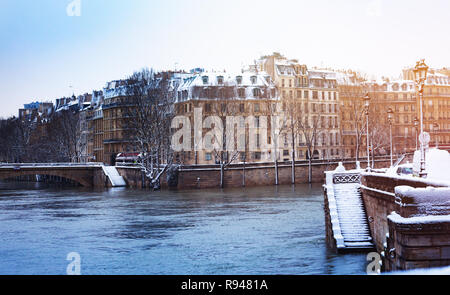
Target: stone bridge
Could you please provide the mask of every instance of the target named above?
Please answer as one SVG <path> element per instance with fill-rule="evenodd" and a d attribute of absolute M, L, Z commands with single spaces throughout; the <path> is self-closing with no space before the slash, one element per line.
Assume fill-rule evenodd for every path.
<path fill-rule="evenodd" d="M 104 175 L 101 163 L 10 163 L 0 163 L 0 180 L 2 179 L 13 178 L 18 176 L 33 175 L 42 175 L 57 176 L 72 180 L 86 187 L 101 187 L 108 186 L 108 178 Z"/>

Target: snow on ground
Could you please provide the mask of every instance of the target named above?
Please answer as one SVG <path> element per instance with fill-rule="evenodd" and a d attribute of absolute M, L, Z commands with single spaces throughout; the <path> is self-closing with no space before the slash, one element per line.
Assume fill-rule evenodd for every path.
<path fill-rule="evenodd" d="M 396 186 L 395 189 L 395 193 L 400 195 L 409 197 L 413 199 L 415 204 L 422 203 L 449 204 L 450 206 L 450 188 L 437 188 L 433 187 L 421 188 L 415 188 L 408 186 Z"/>
<path fill-rule="evenodd" d="M 393 222 L 401 224 L 430 224 L 435 223 L 450 222 L 450 215 L 429 215 L 412 217 L 406 218 L 402 217 L 398 214 L 396 212 L 392 212 L 387 218 Z"/>
<path fill-rule="evenodd" d="M 450 266 L 446 266 L 448 267 L 433 268 L 427 269 L 418 269 L 406 271 L 401 271 L 386 273 L 386 275 L 450 275 Z"/>
<path fill-rule="evenodd" d="M 450 181 L 450 155 L 447 151 L 434 148 L 428 149 L 425 153 L 425 169 L 428 174 L 426 179 L 430 179 Z M 417 175 L 420 170 L 420 151 L 415 151 L 414 156 L 413 166 L 413 170 Z"/>

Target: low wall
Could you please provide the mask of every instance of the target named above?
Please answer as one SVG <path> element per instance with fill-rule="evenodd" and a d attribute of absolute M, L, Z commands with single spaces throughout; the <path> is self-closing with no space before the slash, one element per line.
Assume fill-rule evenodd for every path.
<path fill-rule="evenodd" d="M 266 163 L 240 164 L 229 165 L 225 170 L 224 175 L 224 187 L 241 187 L 245 178 L 245 186 L 262 186 L 275 184 L 275 169 L 273 161 Z M 189 189 L 220 188 L 220 169 L 219 165 L 194 165 L 181 167 L 178 173 L 178 185 L 174 188 L 181 189 Z M 120 175 L 124 177 L 129 187 L 142 188 L 145 180 L 142 176 L 142 172 L 137 168 L 129 167 L 122 167 L 118 166 L 117 169 Z M 339 161 L 315 161 L 312 165 L 312 182 L 316 183 L 320 183 L 324 181 L 325 171 L 334 170 L 337 166 Z M 296 178 L 295 183 L 308 183 L 308 163 L 305 161 L 296 162 L 295 171 Z M 283 162 L 278 164 L 278 172 L 279 184 L 291 184 L 291 164 Z M 379 159 L 375 161 L 375 168 L 387 167 L 389 164 L 389 159 Z M 356 169 L 355 161 L 344 161 L 343 163 L 346 169 Z M 167 178 L 163 173 L 161 180 L 163 188 L 168 188 Z"/>
<path fill-rule="evenodd" d="M 446 200 L 450 200 L 450 191 L 444 193 L 444 198 L 432 198 L 432 190 L 428 189 L 426 196 L 419 201 L 406 193 L 401 188 L 406 186 L 411 188 L 410 195 L 427 187 L 444 188 L 447 184 L 417 178 L 396 176 L 372 173 L 363 173 L 361 180 L 361 190 L 365 207 L 368 216 L 371 234 L 378 251 L 384 254 L 385 270 L 405 270 L 420 267 L 428 267 L 449 265 L 450 241 L 450 226 L 439 216 L 448 216 L 450 205 Z M 431 217 L 435 222 L 424 222 Z M 430 204 L 431 199 L 436 202 Z"/>

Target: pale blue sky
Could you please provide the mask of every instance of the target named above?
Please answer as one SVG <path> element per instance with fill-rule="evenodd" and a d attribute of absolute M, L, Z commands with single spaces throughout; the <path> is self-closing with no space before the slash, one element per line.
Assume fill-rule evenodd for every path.
<path fill-rule="evenodd" d="M 450 0 L 413 1 L 391 0 L 324 0 L 313 1 L 293 0 L 160 0 L 81 0 L 81 16 L 67 16 L 66 7 L 73 0 L 0 0 L 0 104 L 0 118 L 17 114 L 17 109 L 25 103 L 33 101 L 53 101 L 58 97 L 87 92 L 102 88 L 106 81 L 122 78 L 143 67 L 163 69 L 184 68 L 203 67 L 207 69 L 237 70 L 262 55 L 277 51 L 308 65 L 359 69 L 369 74 L 393 76 L 399 75 L 403 67 L 414 64 L 417 59 L 424 58 L 431 67 L 450 66 L 450 17 Z"/>

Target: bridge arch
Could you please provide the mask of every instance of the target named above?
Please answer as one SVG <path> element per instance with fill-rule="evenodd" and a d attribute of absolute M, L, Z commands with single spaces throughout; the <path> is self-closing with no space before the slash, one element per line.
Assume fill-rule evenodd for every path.
<path fill-rule="evenodd" d="M 67 179 L 78 183 L 84 187 L 92 187 L 93 185 L 92 181 L 92 177 L 87 177 L 79 175 L 79 173 L 75 173 L 69 170 L 68 171 L 60 170 L 33 170 L 19 169 L 21 170 L 7 171 L 0 171 L 0 180 L 4 179 L 13 178 L 19 176 L 36 175 L 40 175 L 55 176 L 62 177 Z"/>

